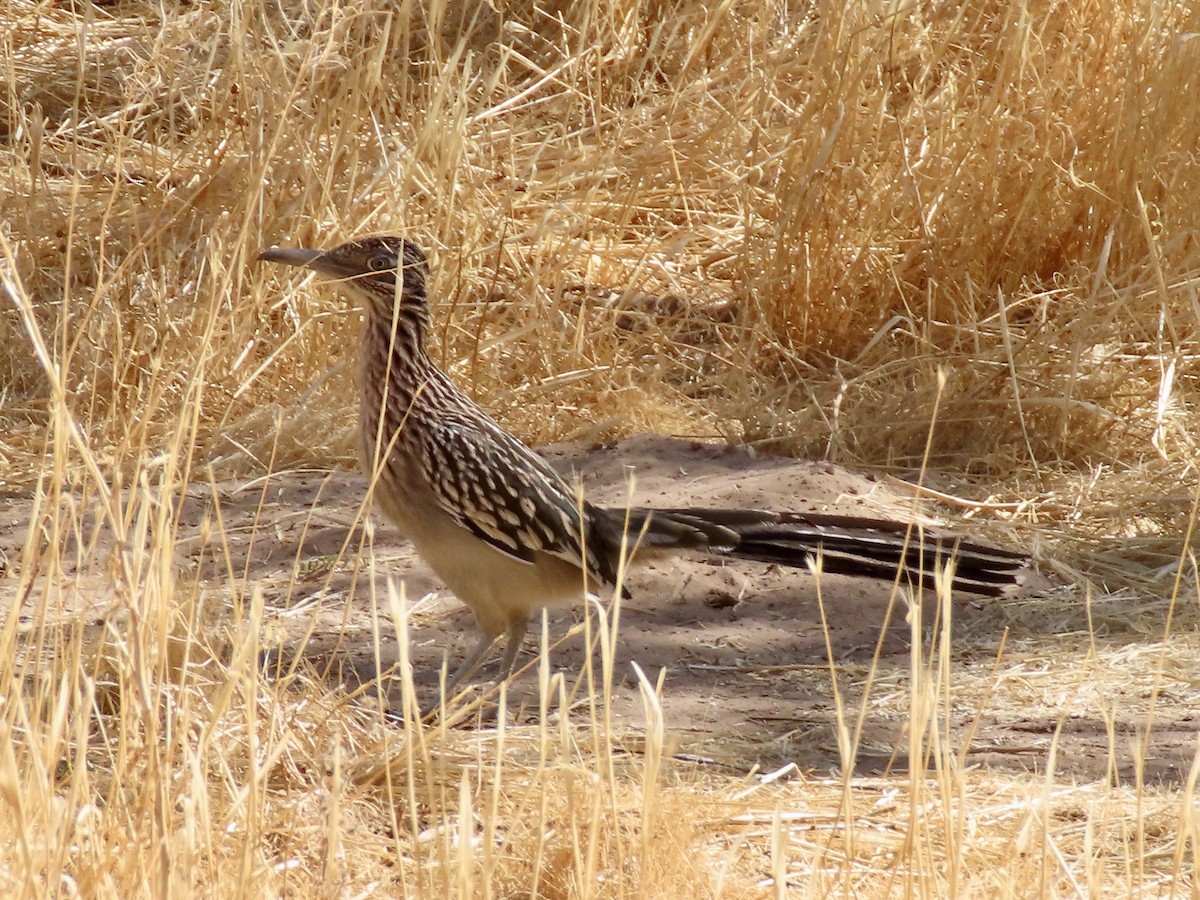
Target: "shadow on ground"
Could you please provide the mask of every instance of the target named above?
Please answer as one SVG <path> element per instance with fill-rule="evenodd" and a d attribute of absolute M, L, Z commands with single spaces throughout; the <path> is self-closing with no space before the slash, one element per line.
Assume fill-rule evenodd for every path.
<path fill-rule="evenodd" d="M 891 584 L 833 575 L 820 580 L 827 627 L 823 627 L 816 582 L 807 572 L 750 564 L 679 558 L 638 568 L 628 581 L 633 597 L 624 604 L 611 699 L 616 722 L 636 729 L 645 722 L 633 661 L 654 681 L 665 670 L 664 713 L 676 752 L 740 770 L 791 762 L 822 772 L 839 766 L 833 673 L 851 729 L 867 696 L 855 766 L 860 775 L 907 769 L 911 632 L 903 599 L 893 602 Z M 291 472 L 217 490 L 223 530 L 202 546 L 201 523 L 214 509 L 211 492 L 198 487 L 183 505 L 179 567 L 196 575 L 205 591 L 228 597 L 238 585 L 262 589 L 285 661 L 298 653 L 327 679 L 357 685 L 372 682 L 395 663 L 398 647 L 386 615 L 386 577 L 402 580 L 414 606 L 410 645 L 414 677 L 423 700 L 433 698 L 443 661 L 452 669 L 477 638 L 468 611 L 440 587 L 395 529 L 376 518 L 369 537 L 359 525 L 365 480 L 355 472 Z M 1106 716 L 1069 696 L 1052 705 L 1017 702 L 993 680 L 993 671 L 1011 681 L 1012 659 L 996 659 L 1002 632 L 1021 625 L 1005 615 L 1007 601 L 962 596 L 951 603 L 953 695 L 948 734 L 966 763 L 1029 771 L 1044 768 L 1057 731 L 1057 772 L 1080 779 L 1133 777 L 1132 737 L 1145 723 L 1140 703 Z M 880 483 L 827 464 L 754 457 L 744 450 L 644 436 L 584 453 L 564 447 L 547 453 L 562 470 L 580 474 L 590 499 L 612 505 L 627 501 L 629 472 L 636 473 L 636 502 L 645 505 L 752 506 L 796 510 L 814 509 L 908 518 L 913 502 Z M 1144 769 L 1147 781 L 1178 781 L 1191 765 L 1198 721 L 1189 702 L 1171 703 L 1170 694 L 1160 697 Z M 1056 633 L 1031 635 L 1016 668 L 1028 665 L 1029 646 L 1047 665 L 1068 667 L 1087 649 L 1086 612 L 1070 594 L 1052 592 L 1036 578 L 1033 602 L 1061 604 Z M 0 550 L 15 560 L 23 535 L 20 502 L 7 501 L 0 509 Z M 561 643 L 551 654 L 552 666 L 574 680 L 586 661 L 581 634 Z M 536 676 L 532 670 L 511 685 L 510 702 L 519 721 L 536 711 Z M 551 640 L 563 636 L 581 613 L 565 611 L 550 618 Z M 928 623 L 938 618 L 937 603 L 926 599 L 921 612 Z M 537 628 L 528 637 L 524 663 L 537 654 Z M 399 703 L 389 682 L 383 682 L 385 702 Z M 923 629 L 922 652 L 937 630 Z"/>

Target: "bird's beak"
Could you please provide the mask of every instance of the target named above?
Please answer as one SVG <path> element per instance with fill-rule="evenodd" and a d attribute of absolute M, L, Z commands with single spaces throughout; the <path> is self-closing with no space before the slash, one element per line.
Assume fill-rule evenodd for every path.
<path fill-rule="evenodd" d="M 257 257 L 259 261 L 275 262 L 300 267 L 307 267 L 319 273 L 341 279 L 356 277 L 361 274 L 358 270 L 339 262 L 322 251 L 318 250 L 299 248 L 273 247 L 261 251 Z"/>
<path fill-rule="evenodd" d="M 276 262 L 296 266 L 310 266 L 316 259 L 322 255 L 322 251 L 298 248 L 273 247 L 260 251 L 257 258 L 260 261 Z"/>

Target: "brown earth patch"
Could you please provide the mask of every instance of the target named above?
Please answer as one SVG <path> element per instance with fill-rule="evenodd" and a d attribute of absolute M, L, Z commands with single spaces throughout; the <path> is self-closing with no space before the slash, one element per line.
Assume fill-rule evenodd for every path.
<path fill-rule="evenodd" d="M 807 769 L 838 768 L 837 720 L 831 669 L 835 669 L 850 729 L 866 702 L 855 765 L 861 775 L 907 768 L 912 629 L 889 583 L 826 575 L 820 586 L 828 626 L 823 625 L 814 577 L 808 572 L 682 557 L 634 568 L 621 618 L 612 697 L 615 722 L 635 728 L 644 722 L 634 662 L 654 681 L 665 668 L 663 708 L 675 752 L 738 770 L 793 761 Z M 438 582 L 395 529 L 377 518 L 368 532 L 357 525 L 366 482 L 357 472 L 286 472 L 235 485 L 193 488 L 181 507 L 176 559 L 179 571 L 196 578 L 211 607 L 257 588 L 263 592 L 273 642 L 284 661 L 300 654 L 330 681 L 367 684 L 396 662 L 397 647 L 384 602 L 386 577 L 402 580 L 413 607 L 410 651 L 421 699 L 433 696 L 444 655 L 450 670 L 477 639 L 471 616 Z M 1070 591 L 1054 590 L 1037 576 L 1021 600 L 955 597 L 951 610 L 952 700 L 940 726 L 965 763 L 1008 769 L 1042 770 L 1056 742 L 1058 773 L 1078 779 L 1131 778 L 1140 753 L 1149 781 L 1176 781 L 1188 773 L 1199 727 L 1191 690 L 1131 689 L 1128 697 L 1087 698 L 1088 638 L 1084 605 Z M 848 512 L 908 518 L 914 502 L 879 481 L 828 464 L 755 456 L 742 449 L 649 436 L 589 450 L 553 448 L 546 454 L 564 470 L 580 473 L 590 499 L 614 505 L 627 501 L 629 472 L 636 473 L 634 502 L 650 505 L 744 506 Z M 108 555 L 103 526 L 72 556 L 82 562 L 59 576 L 77 615 L 102 623 L 117 607 L 98 562 Z M 0 501 L 0 552 L 8 558 L 9 575 L 0 579 L 0 597 L 11 604 L 30 510 L 29 500 L 11 495 Z M 554 647 L 550 664 L 572 683 L 586 661 L 582 634 Z M 512 684 L 509 704 L 519 722 L 536 712 L 537 678 L 532 669 Z M 563 635 L 582 613 L 564 612 L 549 617 L 551 641 Z M 1113 654 L 1143 638 L 1128 634 L 1104 639 Z M 1156 715 L 1149 742 L 1138 743 L 1150 702 Z M 922 610 L 927 623 L 938 618 L 937 603 L 926 597 Z M 524 663 L 536 655 L 538 628 L 527 641 Z M 385 703 L 397 702 L 391 684 L 384 682 Z M 925 627 L 923 653 L 937 629 Z M 997 660 L 1006 628 L 1012 640 Z M 1076 686 L 1048 695 L 1054 683 Z M 1039 634 L 1037 621 L 1056 624 Z"/>

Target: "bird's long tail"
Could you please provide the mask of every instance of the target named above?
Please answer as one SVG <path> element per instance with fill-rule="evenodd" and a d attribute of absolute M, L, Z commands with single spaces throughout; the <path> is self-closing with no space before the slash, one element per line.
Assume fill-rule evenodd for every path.
<path fill-rule="evenodd" d="M 609 515 L 625 518 L 629 545 L 649 550 L 690 549 L 717 555 L 803 568 L 820 553 L 823 572 L 892 580 L 902 568 L 911 582 L 921 579 L 930 586 L 935 572 L 954 561 L 953 588 L 987 596 L 1000 596 L 1019 583 L 1030 562 L 1025 555 L 989 546 L 959 535 L 895 521 L 840 515 L 808 513 L 783 513 L 753 509 L 637 509 L 628 510 L 608 509 Z"/>

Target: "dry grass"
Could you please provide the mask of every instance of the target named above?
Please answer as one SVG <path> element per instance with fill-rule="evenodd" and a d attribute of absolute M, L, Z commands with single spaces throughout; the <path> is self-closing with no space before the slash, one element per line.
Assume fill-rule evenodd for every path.
<path fill-rule="evenodd" d="M 1079 784 L 965 768 L 940 725 L 961 705 L 1046 704 L 1048 693 L 1091 690 L 1100 706 L 1133 691 L 1151 728 L 1163 686 L 1196 701 L 1195 603 L 1200 585 L 1191 554 L 1200 394 L 1200 13 L 1187 3 L 150 4 L 141 1 L 74 7 L 10 0 L 0 31 L 8 88 L 0 98 L 0 497 L 35 495 L 39 502 L 23 552 L 9 561 L 2 596 L 15 598 L 0 633 L 0 883 L 8 896 L 781 895 L 786 884 L 808 893 L 963 895 L 1194 893 L 1195 767 L 1176 784 Z M 329 243 L 365 231 L 402 230 L 435 251 L 441 359 L 506 424 L 531 441 L 594 439 L 651 430 L 752 443 L 905 474 L 921 465 L 927 447 L 933 488 L 1003 504 L 1012 536 L 1080 588 L 1038 608 L 1117 596 L 1103 625 L 1076 636 L 1077 655 L 1046 638 L 984 672 L 955 673 L 951 648 L 915 642 L 911 681 L 887 703 L 909 720 L 910 759 L 930 758 L 930 770 L 877 779 L 764 777 L 672 763 L 652 690 L 644 735 L 613 734 L 600 701 L 568 722 L 495 733 L 386 727 L 372 710 L 303 672 L 268 680 L 255 664 L 265 642 L 262 603 L 232 571 L 219 601 L 179 571 L 177 502 L 188 485 L 290 465 L 349 463 L 354 321 L 325 294 L 252 264 L 254 251 L 273 242 Z M 398 597 L 378 598 L 380 629 L 402 620 Z M 1140 654 L 1103 644 L 1113 629 L 1145 640 Z M 859 710 L 839 705 L 846 760 Z M 84 610 L 107 610 L 97 639 L 82 627 Z"/>

